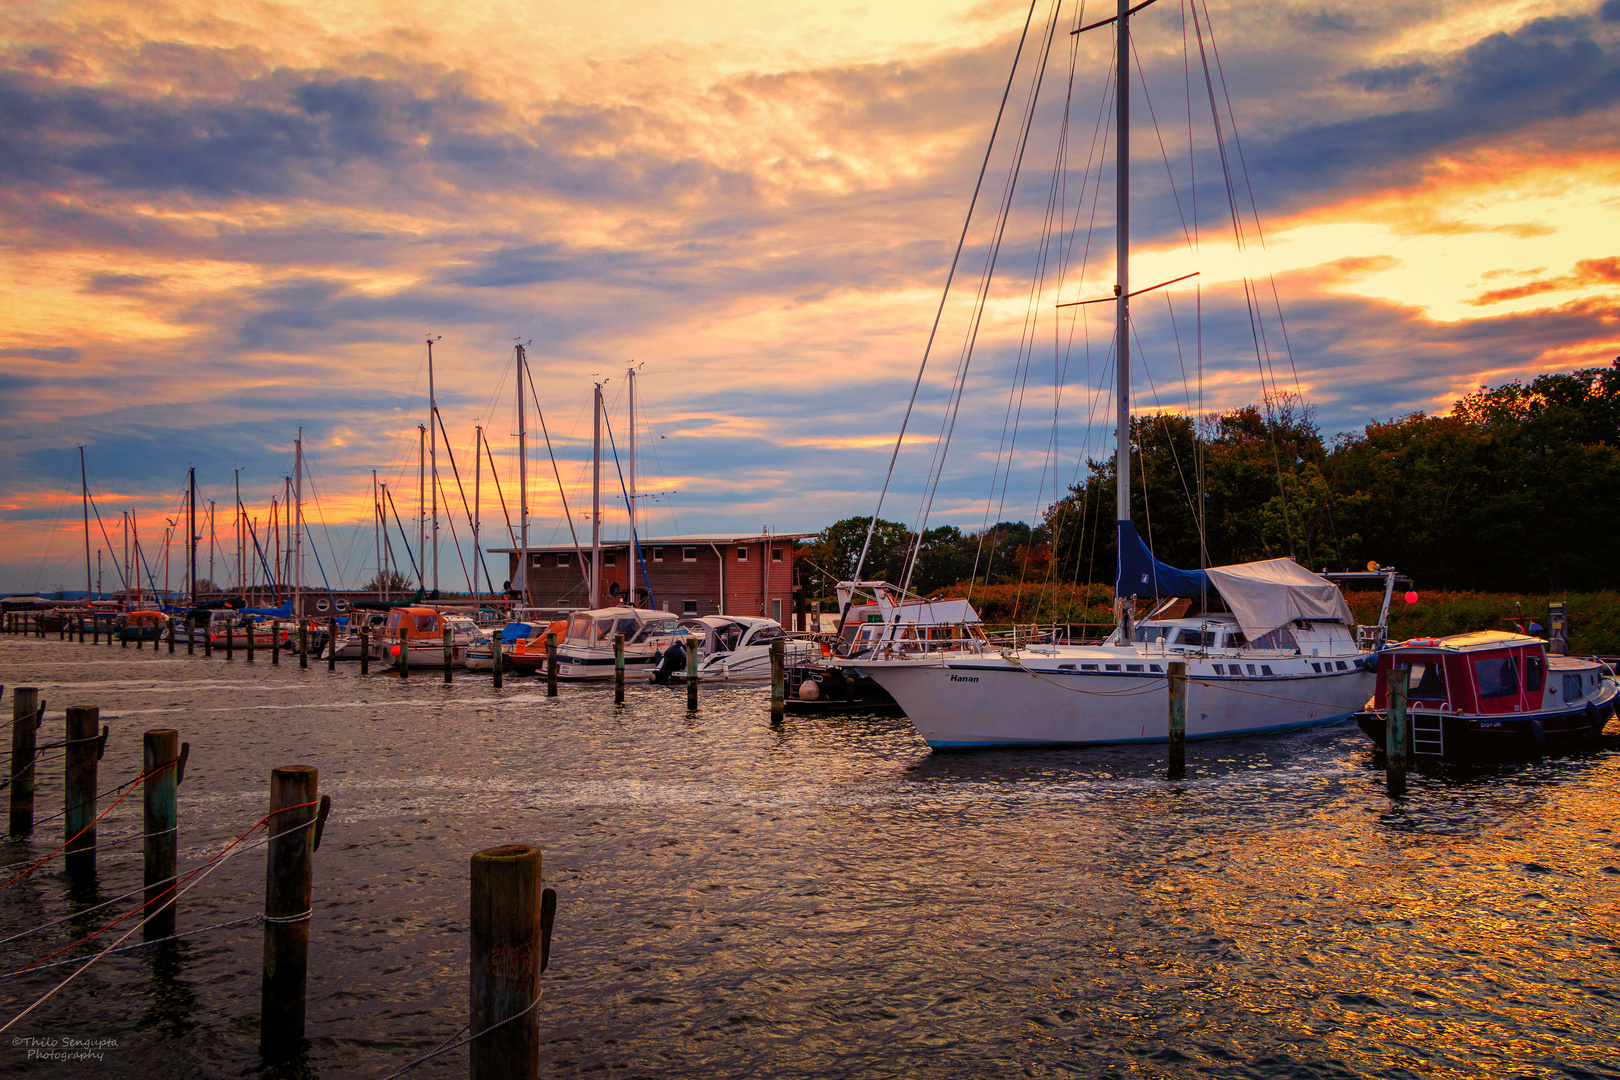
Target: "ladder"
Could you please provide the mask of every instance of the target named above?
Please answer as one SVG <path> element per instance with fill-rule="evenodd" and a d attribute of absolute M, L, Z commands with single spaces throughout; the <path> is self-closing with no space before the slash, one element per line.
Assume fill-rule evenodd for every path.
<path fill-rule="evenodd" d="M 1414 711 L 1409 713 L 1412 733 L 1414 756 L 1444 757 L 1443 714 L 1439 712 Z"/>

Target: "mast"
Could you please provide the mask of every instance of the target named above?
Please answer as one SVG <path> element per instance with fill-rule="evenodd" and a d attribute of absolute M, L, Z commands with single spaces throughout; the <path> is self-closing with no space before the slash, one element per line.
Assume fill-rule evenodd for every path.
<path fill-rule="evenodd" d="M 87 594 L 90 599 L 97 599 L 90 568 L 90 535 L 88 527 L 88 519 L 89 515 L 87 477 L 85 462 L 84 447 L 78 446 L 81 466 L 81 489 L 85 543 L 85 561 L 87 588 Z"/>
<path fill-rule="evenodd" d="M 243 570 L 243 551 L 242 526 L 243 510 L 240 497 L 240 468 L 234 470 L 235 504 L 235 517 L 236 573 L 238 589 L 244 601 L 247 593 Z"/>
<path fill-rule="evenodd" d="M 590 608 L 595 609 L 599 606 L 601 556 L 600 527 L 601 422 L 603 403 L 601 384 L 597 383 L 594 389 L 593 408 L 592 533 L 592 547 L 589 594 Z"/>
<path fill-rule="evenodd" d="M 394 572 L 394 563 L 391 546 L 384 535 L 383 544 L 383 556 L 386 573 L 383 582 L 383 599 L 387 600 L 391 599 L 391 579 Z M 388 501 L 387 484 L 383 482 L 380 486 L 381 491 L 378 504 L 378 512 L 383 532 L 386 535 L 386 508 Z"/>
<path fill-rule="evenodd" d="M 216 544 L 215 525 L 215 511 L 216 505 L 215 500 L 211 499 L 208 502 L 209 534 L 209 551 L 210 567 L 208 580 L 216 585 L 217 592 L 217 579 L 215 575 L 215 548 Z"/>
<path fill-rule="evenodd" d="M 529 538 L 529 522 L 527 504 L 526 461 L 525 400 L 524 375 L 526 364 L 526 354 L 523 344 L 517 344 L 516 349 L 517 383 L 517 407 L 519 472 L 520 532 L 519 587 L 523 595 L 525 604 L 529 604 L 528 576 L 529 562 L 528 548 Z"/>
<path fill-rule="evenodd" d="M 433 593 L 437 597 L 440 587 L 439 572 L 437 498 L 438 483 L 436 466 L 437 418 L 433 368 L 432 345 L 439 338 L 435 335 L 427 338 L 429 391 L 430 397 L 429 435 L 430 449 L 431 533 Z"/>
<path fill-rule="evenodd" d="M 473 589 L 473 600 L 476 611 L 479 604 L 479 590 L 478 586 L 481 557 L 479 537 L 480 517 L 481 462 L 483 449 L 482 426 L 475 426 L 475 495 L 473 507 L 472 536 L 474 542 Z"/>
<path fill-rule="evenodd" d="M 190 467 L 189 472 L 188 522 L 189 573 L 188 584 L 192 605 L 197 604 L 197 542 L 199 538 L 197 531 L 195 467 Z"/>
<path fill-rule="evenodd" d="M 1117 14 L 1116 103 L 1116 198 L 1117 202 L 1116 243 L 1116 343 L 1117 415 L 1116 420 L 1117 538 L 1130 518 L 1130 401 L 1129 326 L 1129 65 L 1130 58 L 1129 0 L 1118 0 Z M 1130 628 L 1129 607 L 1117 597 L 1119 626 L 1123 637 L 1128 639 Z"/>
<path fill-rule="evenodd" d="M 425 567 L 427 551 L 426 529 L 425 480 L 426 459 L 425 455 L 426 439 L 426 428 L 419 424 L 419 482 L 418 523 L 418 565 L 419 589 L 425 591 L 426 587 Z"/>
<path fill-rule="evenodd" d="M 293 525 L 294 529 L 293 556 L 293 618 L 302 618 L 302 550 L 303 528 L 301 499 L 302 457 L 302 430 L 300 426 L 295 443 L 295 468 Z"/>
<path fill-rule="evenodd" d="M 380 593 L 385 587 L 384 576 L 384 567 L 380 526 L 381 521 L 378 508 L 378 486 L 376 470 L 372 469 L 373 507 L 374 543 L 376 551 L 377 581 Z"/>
<path fill-rule="evenodd" d="M 122 577 L 123 581 L 124 600 L 126 608 L 130 600 L 129 589 L 129 511 L 122 511 L 122 518 L 123 573 Z"/>
<path fill-rule="evenodd" d="M 628 581 L 632 608 L 636 606 L 636 582 L 638 570 L 641 566 L 636 521 L 635 499 L 636 495 L 635 476 L 636 415 L 635 410 L 635 371 L 632 366 L 627 372 L 629 384 L 628 397 L 628 432 L 629 438 L 628 461 L 629 471 L 627 501 L 627 508 L 631 542 Z"/>

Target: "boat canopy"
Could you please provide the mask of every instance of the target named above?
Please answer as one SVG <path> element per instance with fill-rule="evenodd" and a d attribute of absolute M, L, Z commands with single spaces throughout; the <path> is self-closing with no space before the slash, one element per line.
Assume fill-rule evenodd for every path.
<path fill-rule="evenodd" d="M 506 625 L 501 632 L 503 643 L 510 644 L 520 640 L 527 639 L 532 633 L 534 628 L 532 624 L 525 622 L 514 622 Z"/>
<path fill-rule="evenodd" d="M 1183 571 L 1159 562 L 1147 549 L 1131 522 L 1122 520 L 1119 524 L 1119 577 L 1116 583 L 1117 595 L 1141 597 L 1199 597 L 1206 586 L 1214 588 L 1232 611 L 1245 635 L 1252 641 L 1297 619 L 1332 621 L 1354 626 L 1354 617 L 1338 586 L 1289 559 L 1276 559 L 1211 568 L 1206 571 Z"/>

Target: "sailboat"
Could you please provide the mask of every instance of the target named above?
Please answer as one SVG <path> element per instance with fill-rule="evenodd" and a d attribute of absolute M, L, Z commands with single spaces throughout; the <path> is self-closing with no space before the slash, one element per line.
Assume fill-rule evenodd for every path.
<path fill-rule="evenodd" d="M 1026 644 L 1003 647 L 981 641 L 942 654 L 892 648 L 848 667 L 888 691 L 932 748 L 1074 745 L 1167 741 L 1169 663 L 1184 662 L 1187 673 L 1186 737 L 1195 739 L 1343 721 L 1359 711 L 1375 685 L 1376 660 L 1365 646 L 1382 642 L 1382 626 L 1359 628 L 1336 583 L 1285 558 L 1185 572 L 1155 559 L 1131 520 L 1129 198 L 1130 0 L 1119 0 L 1115 23 L 1117 218 L 1116 286 L 1116 498 L 1118 626 L 1102 645 Z M 1160 601 L 1133 627 L 1133 600 Z M 1385 613 L 1397 575 L 1385 570 Z"/>

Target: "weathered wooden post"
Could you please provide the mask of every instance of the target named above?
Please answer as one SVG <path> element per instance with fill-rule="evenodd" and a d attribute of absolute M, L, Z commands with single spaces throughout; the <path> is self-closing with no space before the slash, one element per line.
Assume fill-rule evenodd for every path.
<path fill-rule="evenodd" d="M 492 637 L 492 682 L 495 689 L 503 688 L 503 635 L 500 631 Z"/>
<path fill-rule="evenodd" d="M 99 645 L 100 639 L 101 619 L 99 613 L 92 616 L 92 644 Z"/>
<path fill-rule="evenodd" d="M 256 637 L 256 626 L 251 619 L 245 627 L 246 651 L 246 658 L 247 662 L 252 663 L 255 659 Z"/>
<path fill-rule="evenodd" d="M 453 647 L 453 637 L 451 627 L 445 626 L 442 632 L 443 646 L 444 675 L 443 680 L 446 685 L 450 685 L 452 681 Z"/>
<path fill-rule="evenodd" d="M 175 653 L 176 639 L 176 620 L 171 616 L 166 620 L 168 632 L 168 652 L 171 656 Z"/>
<path fill-rule="evenodd" d="M 168 936 L 175 931 L 175 895 L 177 867 L 177 789 L 182 752 L 176 729 L 153 729 L 143 734 L 144 805 L 143 809 L 145 912 L 150 918 L 143 927 L 143 938 L 149 940 Z"/>
<path fill-rule="evenodd" d="M 281 649 L 281 641 L 280 624 L 279 619 L 271 619 L 272 655 L 272 666 L 279 666 L 279 657 Z"/>
<path fill-rule="evenodd" d="M 226 633 L 226 656 L 227 660 L 232 660 L 234 656 L 234 626 L 227 622 Z"/>
<path fill-rule="evenodd" d="M 547 697 L 556 697 L 558 693 L 557 685 L 558 679 L 557 641 L 555 631 L 548 631 L 546 642 L 547 672 Z"/>
<path fill-rule="evenodd" d="M 300 669 L 307 670 L 308 666 L 308 622 L 300 618 L 298 625 L 298 640 L 299 662 Z"/>
<path fill-rule="evenodd" d="M 96 869 L 96 834 L 97 770 L 100 749 L 99 707 L 69 707 L 66 711 L 65 727 L 64 834 L 68 842 L 65 849 L 65 868 L 70 877 L 93 877 Z"/>
<path fill-rule="evenodd" d="M 402 623 L 397 649 L 397 660 L 400 674 L 402 678 L 408 678 L 409 672 L 409 643 L 408 632 Z"/>
<path fill-rule="evenodd" d="M 470 952 L 469 973 L 469 1022 L 473 1033 L 489 1032 L 471 1043 L 469 1050 L 471 1080 L 531 1080 L 539 1074 L 540 1035 L 537 1010 L 530 1010 L 539 993 L 542 945 L 541 917 L 542 851 L 529 845 L 510 845 L 478 851 L 471 859 Z"/>
<path fill-rule="evenodd" d="M 1410 667 L 1391 668 L 1387 681 L 1386 741 L 1387 790 L 1390 795 L 1403 795 L 1406 787 L 1408 732 L 1408 703 Z"/>
<path fill-rule="evenodd" d="M 276 768 L 272 773 L 267 833 L 271 838 L 267 851 L 261 1001 L 261 1050 L 274 1052 L 296 1048 L 305 1033 L 307 970 L 318 776 L 316 767 L 303 765 Z"/>
<path fill-rule="evenodd" d="M 78 642 L 82 644 L 85 643 L 85 620 L 83 616 L 77 618 Z"/>
<path fill-rule="evenodd" d="M 1185 779 L 1185 748 L 1187 692 L 1187 665 L 1185 661 L 1173 661 L 1168 663 L 1169 702 L 1168 779 L 1176 780 Z"/>
<path fill-rule="evenodd" d="M 121 627 L 117 635 L 119 642 L 119 647 L 127 650 L 128 644 L 128 638 Z M 113 631 L 110 623 L 109 630 L 109 644 L 111 641 Z"/>
<path fill-rule="evenodd" d="M 783 723 L 785 707 L 785 649 L 786 639 L 779 637 L 770 643 L 771 671 L 771 724 L 776 725 Z"/>
<path fill-rule="evenodd" d="M 326 648 L 329 671 L 335 671 L 336 667 L 337 635 L 337 621 L 335 617 L 328 620 Z"/>
<path fill-rule="evenodd" d="M 195 640 L 196 628 L 194 618 L 189 612 L 184 622 L 187 628 L 187 655 L 195 655 Z"/>
<path fill-rule="evenodd" d="M 136 626 L 134 629 L 137 652 L 144 648 L 144 627 Z M 126 624 L 125 633 L 130 629 Z M 123 632 L 120 637 L 124 637 Z"/>
<path fill-rule="evenodd" d="M 687 689 L 687 707 L 689 712 L 696 712 L 698 707 L 698 652 L 700 639 L 694 637 L 689 640 L 686 650 L 687 669 L 686 673 Z"/>
<path fill-rule="evenodd" d="M 34 770 L 36 735 L 43 704 L 39 699 L 37 687 L 16 687 L 14 691 L 10 770 L 10 814 L 9 833 L 14 836 L 26 836 L 32 833 L 34 813 Z"/>
<path fill-rule="evenodd" d="M 212 622 L 211 619 L 203 624 L 202 630 L 204 639 L 204 657 L 212 658 Z"/>
<path fill-rule="evenodd" d="M 361 675 L 369 675 L 369 635 L 366 627 L 361 626 L 358 631 L 358 638 L 360 653 Z"/>
<path fill-rule="evenodd" d="M 625 693 L 625 666 L 624 637 L 623 633 L 616 633 L 614 637 L 615 671 L 615 705 L 623 705 Z"/>

